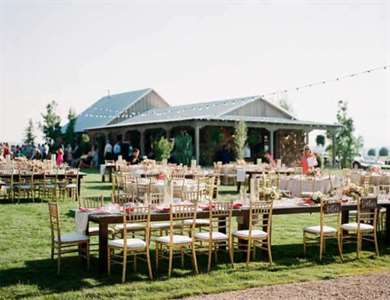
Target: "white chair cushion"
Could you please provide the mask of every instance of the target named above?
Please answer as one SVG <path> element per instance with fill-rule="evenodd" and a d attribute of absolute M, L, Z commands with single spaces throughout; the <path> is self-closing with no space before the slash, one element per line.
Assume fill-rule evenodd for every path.
<path fill-rule="evenodd" d="M 261 230 L 252 230 L 251 233 L 251 237 L 254 239 L 263 239 L 267 238 L 268 234 L 265 232 Z M 240 230 L 234 232 L 233 235 L 240 238 L 249 238 L 249 230 Z"/>
<path fill-rule="evenodd" d="M 85 235 L 81 234 L 77 232 L 71 232 L 69 233 L 68 233 L 61 235 L 61 242 L 69 243 L 70 242 L 74 242 L 85 241 L 89 240 L 89 237 Z M 55 241 L 58 242 L 58 238 L 56 236 Z"/>
<path fill-rule="evenodd" d="M 97 226 L 95 227 L 90 227 L 89 226 L 88 231 L 90 235 L 93 234 L 97 234 L 99 231 L 99 227 Z"/>
<path fill-rule="evenodd" d="M 140 239 L 127 239 L 127 248 L 136 249 L 142 249 L 146 248 L 146 242 Z M 109 240 L 108 242 L 108 245 L 112 247 L 124 248 L 124 240 L 122 239 L 117 239 L 113 240 Z"/>
<path fill-rule="evenodd" d="M 220 232 L 212 232 L 211 235 L 211 239 L 214 240 L 227 240 L 228 238 L 229 237 L 225 234 Z M 201 240 L 205 240 L 203 241 L 209 240 L 210 236 L 210 232 L 198 232 L 194 234 L 195 238 Z"/>
<path fill-rule="evenodd" d="M 27 184 L 23 185 L 17 185 L 16 188 L 19 189 L 31 189 L 31 185 Z"/>
<path fill-rule="evenodd" d="M 162 222 L 158 223 L 151 223 L 151 229 L 159 229 L 168 228 L 170 227 L 170 223 L 168 222 Z"/>
<path fill-rule="evenodd" d="M 145 229 L 145 224 L 139 223 L 127 223 L 126 227 L 127 229 L 127 231 L 134 231 L 141 230 Z M 124 228 L 124 224 L 116 224 L 114 227 L 115 230 L 118 231 L 122 231 Z"/>
<path fill-rule="evenodd" d="M 173 235 L 173 243 L 176 244 L 187 244 L 192 242 L 192 240 L 190 237 L 181 235 Z M 158 242 L 164 243 L 166 244 L 170 242 L 170 236 L 162 236 L 155 239 Z"/>
<path fill-rule="evenodd" d="M 316 226 L 309 226 L 304 228 L 303 230 L 306 232 L 317 234 L 320 234 L 320 226 L 318 225 Z M 323 226 L 323 232 L 326 234 L 336 233 L 338 231 L 334 228 L 329 226 Z"/>
<path fill-rule="evenodd" d="M 75 184 L 71 183 L 73 184 L 68 184 L 64 187 L 68 189 L 74 188 L 77 188 L 77 184 Z"/>
<path fill-rule="evenodd" d="M 195 222 L 196 225 L 208 225 L 210 224 L 210 220 L 208 219 L 196 219 Z M 192 219 L 187 219 L 189 220 L 184 220 L 183 224 L 186 225 L 192 225 L 193 221 Z"/>
<path fill-rule="evenodd" d="M 358 224 L 356 223 L 346 223 L 348 224 L 343 224 L 342 223 L 341 228 L 347 231 L 357 231 L 358 229 Z M 370 231 L 374 230 L 374 227 L 372 225 L 368 224 L 360 223 L 360 231 Z"/>

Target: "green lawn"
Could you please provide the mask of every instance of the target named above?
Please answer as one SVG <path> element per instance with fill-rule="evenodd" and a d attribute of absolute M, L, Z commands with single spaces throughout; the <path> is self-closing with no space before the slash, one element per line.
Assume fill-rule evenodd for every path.
<path fill-rule="evenodd" d="M 0 299 L 33 298 L 56 299 L 98 299 L 102 298 L 129 299 L 158 299 L 175 298 L 204 293 L 211 293 L 274 284 L 332 278 L 376 271 L 390 270 L 390 247 L 381 245 L 381 256 L 377 258 L 373 257 L 371 252 L 365 252 L 360 260 L 355 259 L 354 248 L 346 247 L 346 262 L 342 263 L 337 255 L 335 245 L 330 244 L 327 249 L 327 255 L 321 264 L 318 260 L 318 248 L 312 248 L 307 258 L 303 257 L 302 248 L 302 228 L 307 225 L 318 223 L 318 214 L 306 215 L 275 216 L 273 224 L 273 251 L 274 265 L 270 268 L 267 262 L 258 258 L 247 270 L 239 255 L 235 257 L 236 263 L 234 269 L 224 264 L 223 257 L 210 274 L 205 274 L 206 267 L 205 258 L 199 258 L 201 275 L 192 276 L 189 259 L 184 269 L 180 268 L 180 259 L 178 259 L 173 278 L 167 280 L 164 268 L 160 273 L 160 277 L 153 281 L 148 281 L 144 265 L 139 265 L 142 274 L 132 274 L 130 265 L 126 284 L 120 284 L 120 268 L 113 268 L 113 274 L 110 278 L 105 274 L 99 274 L 95 258 L 91 264 L 91 270 L 87 271 L 78 258 L 73 256 L 64 259 L 61 277 L 56 275 L 56 263 L 50 260 L 50 238 L 47 203 L 26 203 L 22 204 L 0 204 Z M 111 184 L 102 184 L 98 175 L 91 171 L 84 181 L 82 195 L 109 195 L 111 191 Z M 62 223 L 64 231 L 72 230 L 74 225 L 73 217 L 68 211 L 77 205 L 73 202 L 68 201 L 61 204 Z M 225 188 L 225 192 L 234 188 Z"/>

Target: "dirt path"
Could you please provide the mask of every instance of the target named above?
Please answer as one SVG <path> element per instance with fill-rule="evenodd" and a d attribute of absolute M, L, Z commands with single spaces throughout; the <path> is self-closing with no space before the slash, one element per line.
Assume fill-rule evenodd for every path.
<path fill-rule="evenodd" d="M 228 292 L 219 294 L 205 295 L 189 298 L 186 300 L 228 300 L 232 299 L 236 300 L 257 299 L 317 299 L 382 299 L 390 300 L 390 272 L 385 273 L 377 273 L 361 276 L 344 277 L 338 279 L 299 283 L 292 284 L 278 285 L 260 288 L 255 288 L 232 292 Z"/>

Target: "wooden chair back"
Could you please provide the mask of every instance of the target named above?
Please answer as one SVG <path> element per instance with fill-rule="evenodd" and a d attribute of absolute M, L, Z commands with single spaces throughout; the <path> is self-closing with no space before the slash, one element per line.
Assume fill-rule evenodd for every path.
<path fill-rule="evenodd" d="M 211 232 L 216 231 L 225 231 L 228 233 L 232 232 L 231 231 L 231 226 L 232 212 L 233 206 L 231 202 L 211 202 L 210 200 L 209 209 L 209 220 L 210 240 L 211 238 Z"/>
<path fill-rule="evenodd" d="M 61 242 L 60 237 L 61 239 L 60 228 L 60 220 L 58 204 L 55 202 L 50 202 L 48 203 L 49 215 L 49 220 L 50 224 L 51 234 L 52 243 L 54 243 L 54 242 L 57 237 L 57 241 Z"/>
<path fill-rule="evenodd" d="M 338 200 L 336 200 L 325 199 L 321 201 L 320 216 L 320 228 L 322 233 L 323 231 L 324 226 L 331 226 L 339 230 L 341 223 L 341 202 Z"/>
<path fill-rule="evenodd" d="M 146 242 L 147 251 L 149 250 L 150 240 L 150 231 L 151 211 L 150 206 L 146 206 L 128 207 L 124 206 L 125 211 L 123 217 L 123 223 L 126 229 L 128 223 L 144 223 L 145 225 L 144 238 Z M 123 230 L 124 247 L 124 251 L 127 252 L 127 244 L 128 234 L 127 230 Z M 132 236 L 134 237 L 134 232 Z"/>
<path fill-rule="evenodd" d="M 154 207 L 163 204 L 164 200 L 164 193 L 150 193 L 146 195 L 146 202 L 148 206 Z"/>
<path fill-rule="evenodd" d="M 180 205 L 172 204 L 170 206 L 170 224 L 168 232 L 170 243 L 173 244 L 173 235 L 175 235 L 175 229 L 179 230 L 179 234 L 183 234 L 183 230 L 182 223 L 185 220 L 192 220 L 192 223 L 189 229 L 192 237 L 195 229 L 196 222 L 197 208 L 197 203 L 193 204 L 178 204 Z M 182 226 L 176 226 L 178 222 Z"/>
<path fill-rule="evenodd" d="M 104 199 L 103 195 L 101 195 L 97 197 L 84 197 L 80 198 L 79 203 L 79 207 L 82 208 L 99 208 L 104 206 Z"/>
<path fill-rule="evenodd" d="M 377 197 L 371 198 L 365 198 L 363 197 L 358 199 L 358 204 L 357 219 L 358 227 L 360 223 L 370 224 L 374 226 L 376 229 L 378 210 L 378 201 Z"/>
<path fill-rule="evenodd" d="M 272 226 L 272 213 L 273 201 L 251 201 L 249 209 L 249 236 L 251 236 L 251 231 L 259 227 L 266 232 L 270 234 Z"/>

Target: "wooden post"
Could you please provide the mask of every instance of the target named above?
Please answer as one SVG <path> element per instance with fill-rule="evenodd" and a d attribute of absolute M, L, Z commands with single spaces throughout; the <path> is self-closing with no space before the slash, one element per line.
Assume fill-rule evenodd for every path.
<path fill-rule="evenodd" d="M 200 128 L 199 124 L 195 124 L 194 128 L 195 134 L 195 158 L 197 162 L 197 164 L 199 164 L 200 150 L 199 143 L 200 145 Z"/>
<path fill-rule="evenodd" d="M 336 166 L 336 141 L 335 134 L 336 133 L 332 132 L 332 165 L 334 169 Z"/>
<path fill-rule="evenodd" d="M 144 135 L 144 130 L 139 130 L 140 134 L 140 148 L 141 156 L 144 156 L 145 154 L 145 150 Z"/>
<path fill-rule="evenodd" d="M 269 130 L 270 138 L 270 142 L 269 140 L 270 145 L 270 149 L 269 149 L 272 156 L 275 157 L 274 154 L 275 154 L 274 151 L 274 136 L 275 130 L 273 129 L 267 129 Z"/>

